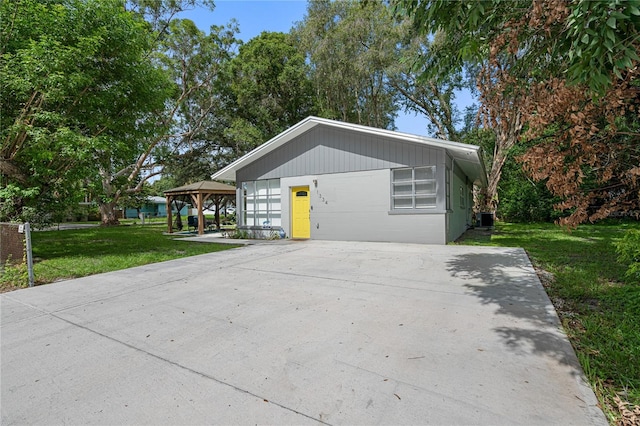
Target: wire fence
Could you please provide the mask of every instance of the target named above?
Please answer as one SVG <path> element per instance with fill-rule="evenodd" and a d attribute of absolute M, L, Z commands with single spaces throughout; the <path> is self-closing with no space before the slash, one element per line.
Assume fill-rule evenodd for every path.
<path fill-rule="evenodd" d="M 0 267 L 3 268 L 6 266 L 18 265 L 26 263 L 28 271 L 28 279 L 29 287 L 33 287 L 34 283 L 33 262 L 31 239 L 31 231 L 29 223 L 20 224 L 10 223 L 0 223 Z"/>
<path fill-rule="evenodd" d="M 14 265 L 21 264 L 26 261 L 25 244 L 25 234 L 19 232 L 22 224 L 10 223 L 0 223 L 0 264 L 3 265 L 9 264 Z"/>

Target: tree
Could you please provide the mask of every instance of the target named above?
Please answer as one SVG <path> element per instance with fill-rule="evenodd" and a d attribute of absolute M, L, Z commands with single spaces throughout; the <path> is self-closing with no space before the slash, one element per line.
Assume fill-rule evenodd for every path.
<path fill-rule="evenodd" d="M 482 188 L 477 200 L 476 208 L 481 211 L 496 212 L 499 202 L 498 190 L 503 168 L 509 157 L 509 153 L 519 139 L 523 125 L 522 114 L 518 106 L 525 94 L 520 88 L 513 86 L 513 81 L 519 78 L 515 74 L 518 56 L 511 52 L 504 53 L 504 39 L 495 40 L 494 49 L 482 50 L 486 56 L 465 54 L 471 47 L 477 45 L 488 29 L 485 21 L 480 21 L 475 18 L 476 10 L 461 3 L 448 3 L 446 12 L 444 4 L 439 2 L 419 3 L 406 1 L 396 3 L 397 11 L 407 7 L 417 32 L 426 37 L 431 33 L 436 41 L 433 45 L 429 56 L 420 58 L 425 64 L 420 80 L 432 84 L 449 80 L 462 71 L 467 61 L 477 61 L 481 66 L 477 76 L 477 84 L 481 99 L 479 114 L 485 126 L 495 132 L 495 141 L 489 167 L 488 185 Z M 518 11 L 518 2 L 513 2 L 514 9 Z M 511 13 L 505 8 L 504 13 Z"/>
<path fill-rule="evenodd" d="M 316 113 L 312 86 L 309 76 L 309 68 L 303 55 L 299 53 L 290 36 L 283 33 L 274 33 L 264 32 L 240 47 L 239 53 L 231 62 L 232 82 L 230 86 L 235 102 L 233 129 L 238 130 L 241 126 L 245 131 L 231 135 L 242 140 L 249 133 L 248 145 L 236 150 L 235 154 L 240 155 L 262 143 L 303 119 Z M 234 147 L 240 147 L 235 142 Z"/>
<path fill-rule="evenodd" d="M 109 2 L 70 0 L 44 2 L 21 0 L 14 3 L 3 2 L 1 32 L 3 64 L 2 82 L 3 92 L 2 136 L 3 142 L 0 159 L 3 187 L 0 196 L 4 218 L 24 220 L 26 212 L 35 212 L 39 218 L 46 218 L 46 213 L 73 203 L 87 191 L 100 206 L 103 224 L 116 224 L 115 207 L 121 198 L 140 192 L 147 181 L 161 172 L 168 160 L 200 146 L 212 119 L 211 113 L 218 105 L 215 95 L 222 64 L 227 62 L 233 50 L 235 29 L 215 27 L 209 37 L 198 31 L 192 23 L 173 19 L 177 12 L 202 2 L 191 0 Z"/>
<path fill-rule="evenodd" d="M 485 91 L 482 111 L 490 124 L 500 133 L 518 135 L 524 122 L 530 123 L 531 129 L 524 137 L 544 140 L 545 146 L 535 147 L 522 157 L 528 169 L 536 179 L 546 179 L 549 190 L 565 199 L 559 208 L 574 210 L 562 223 L 573 225 L 588 219 L 594 220 L 605 216 L 610 209 L 621 208 L 628 209 L 637 204 L 637 157 L 637 125 L 637 78 L 638 46 L 640 39 L 640 12 L 637 1 L 624 2 L 504 1 L 497 0 L 471 3 L 435 1 L 401 0 L 396 2 L 396 11 L 411 15 L 416 25 L 425 35 L 437 31 L 445 31 L 448 36 L 439 53 L 439 60 L 424 73 L 428 76 L 441 76 L 461 66 L 464 60 L 476 61 L 484 65 L 484 79 L 479 88 Z M 597 199 L 600 207 L 596 212 L 589 212 L 589 204 Z M 554 90 L 572 86 L 576 92 L 561 90 L 562 96 L 554 96 Z M 568 116 L 558 113 L 562 105 L 571 105 Z M 542 137 L 547 131 L 544 126 L 556 130 L 555 136 Z M 618 117 L 622 117 L 624 131 L 616 131 L 622 124 L 614 118 L 616 109 Z M 609 119 L 597 123 L 596 117 Z M 556 147 L 548 146 L 551 139 Z M 612 176 L 617 180 L 611 187 Z M 576 185 L 566 185 L 571 180 Z"/>
<path fill-rule="evenodd" d="M 453 102 L 454 98 L 454 91 L 462 85 L 455 80 L 445 83 L 438 83 L 432 81 L 421 83 L 415 73 L 408 71 L 395 74 L 389 82 L 398 91 L 400 104 L 404 106 L 405 111 L 423 115 L 429 120 L 427 127 L 428 132 L 437 138 L 453 141 L 458 141 L 460 137 L 459 132 L 456 128 L 456 124 L 460 121 L 460 114 Z"/>
<path fill-rule="evenodd" d="M 395 104 L 396 96 L 395 90 L 388 84 L 386 69 L 397 59 L 395 41 L 400 41 L 398 26 L 394 22 L 387 7 L 382 2 L 359 2 L 349 1 L 333 2 L 322 0 L 309 2 L 307 15 L 295 30 L 294 34 L 311 65 L 311 73 L 318 104 L 319 114 L 324 117 L 382 128 L 392 128 L 397 109 Z"/>
<path fill-rule="evenodd" d="M 141 17 L 151 25 L 151 28 L 155 35 L 160 39 L 167 33 L 170 22 L 177 17 L 180 12 L 198 7 L 213 10 L 215 6 L 213 0 L 128 0 L 126 4 L 127 8 Z"/>
<path fill-rule="evenodd" d="M 445 0 L 393 0 L 394 9 L 398 15 L 412 17 L 415 27 L 425 35 L 443 30 L 448 36 L 439 53 L 439 60 L 424 72 L 432 76 L 445 76 L 452 69 L 460 68 L 465 61 L 480 63 L 487 59 L 493 49 L 494 53 L 505 48 L 518 53 L 518 62 L 514 67 L 515 74 L 527 74 L 532 78 L 540 80 L 566 73 L 568 84 L 586 84 L 593 92 L 600 93 L 613 85 L 613 75 L 620 77 L 622 72 L 633 68 L 633 61 L 639 61 L 637 45 L 640 40 L 640 2 L 633 0 L 621 2 L 615 0 L 594 2 L 587 0 L 568 2 L 561 0 L 489 0 L 481 2 L 452 2 Z"/>
<path fill-rule="evenodd" d="M 524 124 L 523 113 L 520 106 L 526 97 L 526 90 L 520 86 L 513 84 L 517 77 L 513 77 L 510 72 L 517 59 L 516 55 L 504 55 L 500 58 L 492 56 L 483 67 L 478 79 L 478 85 L 481 97 L 481 103 L 479 114 L 483 119 L 485 127 L 491 129 L 495 134 L 495 143 L 486 187 L 481 188 L 479 210 L 484 211 L 496 212 L 499 205 L 499 194 L 498 190 L 505 164 L 512 157 L 511 152 L 520 139 Z"/>
<path fill-rule="evenodd" d="M 2 197 L 4 220 L 23 220 L 29 211 L 42 220 L 46 220 L 47 212 L 58 211 L 78 200 L 84 180 L 95 174 L 96 161 L 100 154 L 126 149 L 126 141 L 134 140 L 151 129 L 140 124 L 140 119 L 163 105 L 163 90 L 167 81 L 165 74 L 150 64 L 147 55 L 151 41 L 146 23 L 125 10 L 122 2 L 110 2 L 70 0 L 58 2 L 40 2 L 32 0 L 0 3 L 0 11 L 3 17 L 0 33 L 2 61 L 1 85 L 2 95 L 0 170 L 3 186 Z"/>
<path fill-rule="evenodd" d="M 523 168 L 522 164 L 519 160 L 523 154 L 527 152 L 532 143 L 523 142 L 515 145 L 510 152 L 510 157 L 514 159 L 505 163 L 498 189 L 500 200 L 496 213 L 497 217 L 504 221 L 511 222 L 533 223 L 538 222 L 550 222 L 559 217 L 560 213 L 555 210 L 554 205 L 560 200 L 551 194 L 546 185 L 546 180 L 535 181 Z"/>
<path fill-rule="evenodd" d="M 608 217 L 613 212 L 626 212 L 637 217 L 640 206 L 640 121 L 637 114 L 640 103 L 640 86 L 637 66 L 632 70 L 622 72 L 623 80 L 613 76 L 614 86 L 606 90 L 601 97 L 594 99 L 584 86 L 567 86 L 565 81 L 557 79 L 535 85 L 530 103 L 528 119 L 530 127 L 525 136 L 529 140 L 538 141 L 536 145 L 521 156 L 525 168 L 535 180 L 544 180 L 553 194 L 562 198 L 555 208 L 571 213 L 560 220 L 561 224 L 573 226 L 586 221 L 594 221 Z"/>
<path fill-rule="evenodd" d="M 405 111 L 424 115 L 428 120 L 427 130 L 435 137 L 452 141 L 459 141 L 462 135 L 456 126 L 460 123 L 462 117 L 454 102 L 455 98 L 455 92 L 464 88 L 473 89 L 473 77 L 471 73 L 466 79 L 462 70 L 452 72 L 440 79 L 432 78 L 421 78 L 422 70 L 429 67 L 432 62 L 437 60 L 433 53 L 440 41 L 436 39 L 432 41 L 414 32 L 410 20 L 406 20 L 400 24 L 404 40 L 398 52 L 398 59 L 389 67 L 389 83 L 398 93 L 398 102 L 404 107 Z"/>
<path fill-rule="evenodd" d="M 432 58 L 431 47 L 434 42 L 430 41 L 413 31 L 410 19 L 395 20 L 388 5 L 383 2 L 341 2 L 315 1 L 309 4 L 307 18 L 292 32 L 309 60 L 319 114 L 325 117 L 383 128 L 393 128 L 398 109 L 402 107 L 408 112 L 424 115 L 428 119 L 427 131 L 434 136 L 456 141 L 461 136 L 456 127 L 462 117 L 454 104 L 455 92 L 468 84 L 462 72 L 452 73 L 446 81 L 431 80 L 426 84 L 418 80 L 420 65 L 429 66 L 428 62 L 414 67 L 414 57 Z"/>
<path fill-rule="evenodd" d="M 117 152 L 105 152 L 100 161 L 100 182 L 93 187 L 99 201 L 103 224 L 118 224 L 114 209 L 123 194 L 140 192 L 145 184 L 150 179 L 163 173 L 164 167 L 172 161 L 176 163 L 201 149 L 203 145 L 211 142 L 209 135 L 217 112 L 221 106 L 219 88 L 224 81 L 224 70 L 232 56 L 237 41 L 234 36 L 237 29 L 232 25 L 228 27 L 213 26 L 208 35 L 199 30 L 192 21 L 175 19 L 168 23 L 167 33 L 161 38 L 158 59 L 159 63 L 172 80 L 171 94 L 154 114 L 149 114 L 140 120 L 139 126 L 154 130 L 133 140 L 129 139 L 125 150 Z"/>

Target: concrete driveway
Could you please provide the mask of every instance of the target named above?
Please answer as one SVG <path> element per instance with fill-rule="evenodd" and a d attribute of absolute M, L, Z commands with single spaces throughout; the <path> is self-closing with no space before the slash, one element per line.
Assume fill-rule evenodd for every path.
<path fill-rule="evenodd" d="M 1 294 L 1 424 L 480 424 L 603 425 L 607 423 L 584 379 L 573 350 L 559 326 L 558 318 L 522 249 L 310 241 L 261 244 Z"/>

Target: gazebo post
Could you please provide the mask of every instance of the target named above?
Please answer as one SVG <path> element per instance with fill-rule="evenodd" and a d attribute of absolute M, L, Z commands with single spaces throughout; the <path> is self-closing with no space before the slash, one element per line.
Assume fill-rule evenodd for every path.
<path fill-rule="evenodd" d="M 172 212 L 171 207 L 172 197 L 167 195 L 166 200 L 166 204 L 168 223 L 168 233 L 170 234 L 173 232 L 172 227 Z"/>
<path fill-rule="evenodd" d="M 204 232 L 204 223 L 203 202 L 203 198 L 202 193 L 200 190 L 197 195 L 197 199 L 198 219 L 198 234 L 203 236 Z"/>

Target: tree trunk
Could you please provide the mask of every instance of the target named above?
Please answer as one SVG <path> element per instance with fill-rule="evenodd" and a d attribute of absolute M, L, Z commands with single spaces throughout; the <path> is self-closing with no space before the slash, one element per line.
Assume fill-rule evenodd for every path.
<path fill-rule="evenodd" d="M 108 203 L 100 203 L 99 206 L 101 217 L 101 226 L 116 226 L 120 224 L 120 223 L 117 217 L 116 210 L 116 202 L 110 202 Z"/>
<path fill-rule="evenodd" d="M 220 220 L 220 201 L 218 201 L 217 203 L 216 201 L 215 210 L 214 221 L 216 225 L 216 229 L 218 229 L 218 231 L 221 227 Z"/>
<path fill-rule="evenodd" d="M 223 203 L 227 201 L 225 196 L 215 196 L 214 199 L 215 210 L 214 221 L 216 225 L 216 227 L 219 231 L 221 229 L 220 214 L 220 209 Z"/>
<path fill-rule="evenodd" d="M 498 192 L 498 187 L 501 177 L 503 167 L 509 156 L 510 152 L 519 140 L 523 125 L 521 119 L 521 112 L 517 110 L 502 109 L 493 112 L 493 116 L 499 116 L 500 120 L 499 124 L 494 123 L 494 130 L 496 137 L 491 167 L 488 178 L 488 186 L 481 192 L 480 205 L 481 211 L 493 213 L 495 215 L 499 203 Z M 516 104 L 517 98 L 511 103 Z"/>
<path fill-rule="evenodd" d="M 479 195 L 479 200 L 478 211 L 483 212 L 496 213 L 499 202 L 498 191 L 498 187 L 501 177 L 502 170 L 511 150 L 517 142 L 521 129 L 518 118 L 512 127 L 506 133 L 499 131 L 496 132 L 496 139 L 491 167 L 488 177 L 488 184 L 486 188 L 482 188 Z"/>
<path fill-rule="evenodd" d="M 489 212 L 495 214 L 499 203 L 498 192 L 498 187 L 501 177 L 502 170 L 508 156 L 508 150 L 503 148 L 501 149 L 496 149 L 491 168 L 488 177 L 488 186 L 481 191 L 480 206 L 480 211 L 485 212 Z"/>
<path fill-rule="evenodd" d="M 19 183 L 24 184 L 28 181 L 28 176 L 22 172 L 22 170 L 11 160 L 0 158 L 0 174 L 8 176 L 10 180 L 13 179 Z"/>
<path fill-rule="evenodd" d="M 175 226 L 178 231 L 182 231 L 183 227 L 181 216 L 181 209 L 185 206 L 183 205 L 187 204 L 177 200 L 174 200 L 174 203 L 177 213 L 176 212 Z"/>

